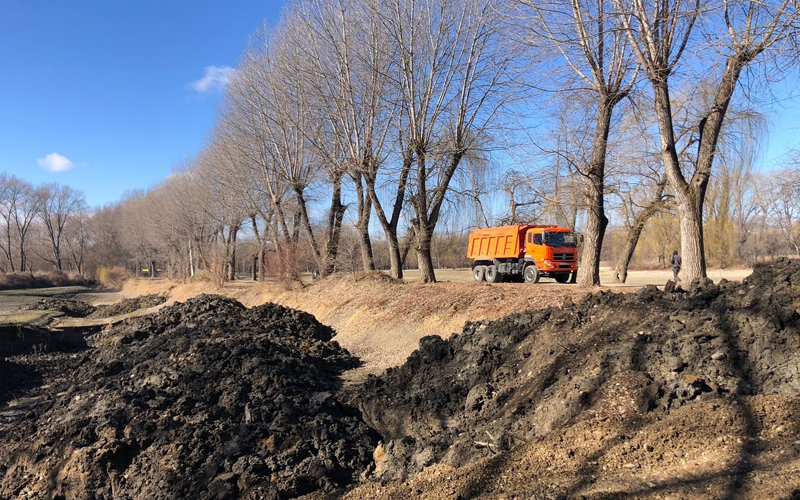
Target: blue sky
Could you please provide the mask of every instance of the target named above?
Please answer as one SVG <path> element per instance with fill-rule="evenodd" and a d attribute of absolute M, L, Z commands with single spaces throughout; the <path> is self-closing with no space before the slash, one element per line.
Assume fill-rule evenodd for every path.
<path fill-rule="evenodd" d="M 0 170 L 36 183 L 56 181 L 84 191 L 89 205 L 98 205 L 118 199 L 126 190 L 148 187 L 162 180 L 180 160 L 197 152 L 212 125 L 220 93 L 213 76 L 224 76 L 224 70 L 210 70 L 210 85 L 191 85 L 207 76 L 207 67 L 223 68 L 237 65 L 249 38 L 264 22 L 277 23 L 282 1 L 220 1 L 84 0 L 76 1 L 4 0 L 0 20 Z M 47 171 L 71 166 L 69 170 Z"/>

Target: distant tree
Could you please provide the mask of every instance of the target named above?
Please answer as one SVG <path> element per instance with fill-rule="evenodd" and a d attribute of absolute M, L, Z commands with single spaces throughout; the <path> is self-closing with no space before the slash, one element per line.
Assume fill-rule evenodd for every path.
<path fill-rule="evenodd" d="M 43 185 L 37 189 L 38 203 L 38 210 L 52 248 L 52 256 L 45 259 L 50 262 L 59 270 L 63 270 L 62 255 L 62 249 L 64 230 L 70 220 L 84 209 L 85 203 L 83 194 L 66 185 L 52 183 Z"/>

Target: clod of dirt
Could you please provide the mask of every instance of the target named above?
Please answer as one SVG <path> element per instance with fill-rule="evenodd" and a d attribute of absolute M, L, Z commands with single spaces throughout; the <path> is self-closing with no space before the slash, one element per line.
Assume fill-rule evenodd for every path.
<path fill-rule="evenodd" d="M 98 307 L 89 317 L 94 318 L 107 318 L 131 313 L 141 309 L 144 309 L 157 306 L 167 301 L 167 297 L 161 295 L 151 294 L 122 300 L 113 304 Z"/>
<path fill-rule="evenodd" d="M 157 313 L 126 322 L 89 338 L 97 347 L 60 369 L 71 376 L 48 390 L 49 406 L 0 430 L 0 498 L 125 499 L 140 498 L 157 499 L 287 499 L 317 491 L 331 492 L 355 482 L 369 467 L 377 436 L 361 421 L 358 412 L 338 401 L 339 373 L 360 363 L 331 339 L 335 333 L 306 313 L 271 304 L 248 309 L 232 299 L 216 296 L 200 296 L 183 303 L 167 307 Z"/>
<path fill-rule="evenodd" d="M 34 303 L 23 307 L 22 310 L 53 311 L 57 311 L 61 312 L 67 316 L 81 318 L 88 316 L 95 311 L 95 307 L 83 301 L 71 299 L 43 298 Z"/>
<path fill-rule="evenodd" d="M 434 464 L 459 467 L 490 458 L 519 445 L 553 436 L 582 421 L 615 422 L 629 426 L 651 414 L 670 415 L 683 406 L 712 400 L 731 401 L 743 396 L 764 395 L 800 396 L 800 264 L 783 260 L 771 266 L 757 265 L 752 276 L 742 283 L 696 281 L 683 293 L 665 293 L 647 288 L 635 294 L 594 293 L 573 304 L 513 315 L 495 322 L 468 323 L 461 334 L 445 340 L 437 336 L 425 337 L 406 363 L 349 390 L 348 400 L 362 410 L 365 421 L 380 433 L 384 441 L 376 453 L 375 477 L 384 480 L 408 478 Z M 555 468 L 562 459 L 553 457 Z"/>

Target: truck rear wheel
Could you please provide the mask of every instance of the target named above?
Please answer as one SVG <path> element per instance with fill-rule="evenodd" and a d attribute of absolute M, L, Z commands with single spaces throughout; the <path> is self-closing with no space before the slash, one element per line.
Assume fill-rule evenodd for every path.
<path fill-rule="evenodd" d="M 497 271 L 496 267 L 494 265 L 486 266 L 485 274 L 485 278 L 488 283 L 494 283 L 502 281 L 500 275 Z"/>
<path fill-rule="evenodd" d="M 484 281 L 485 275 L 486 267 L 481 265 L 478 265 L 473 268 L 473 277 L 475 282 L 480 282 Z"/>
<path fill-rule="evenodd" d="M 560 273 L 556 273 L 553 278 L 559 283 L 564 284 L 568 282 L 570 277 L 570 273 L 568 272 L 564 272 Z"/>
<path fill-rule="evenodd" d="M 524 269 L 523 276 L 525 283 L 538 283 L 540 276 L 538 269 L 535 265 L 529 265 Z"/>

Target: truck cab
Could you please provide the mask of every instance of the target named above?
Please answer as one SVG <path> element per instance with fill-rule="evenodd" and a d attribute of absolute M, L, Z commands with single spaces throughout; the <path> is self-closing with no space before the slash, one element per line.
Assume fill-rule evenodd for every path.
<path fill-rule="evenodd" d="M 552 278 L 562 284 L 575 279 L 577 271 L 577 253 L 578 235 L 570 229 L 552 225 L 517 225 L 478 229 L 471 232 L 467 257 L 473 260 L 473 276 L 476 281 L 486 281 L 491 283 L 506 280 L 520 280 L 531 283 L 537 283 L 542 276 Z"/>
<path fill-rule="evenodd" d="M 578 238 L 576 234 L 569 229 L 556 227 L 546 228 L 533 227 L 526 232 L 525 243 L 525 253 L 524 260 L 535 263 L 537 276 L 533 276 L 534 269 L 528 269 L 528 276 L 523 275 L 525 281 L 537 282 L 539 277 L 551 277 L 560 283 L 566 283 L 569 279 L 571 274 L 577 272 L 577 248 Z"/>

